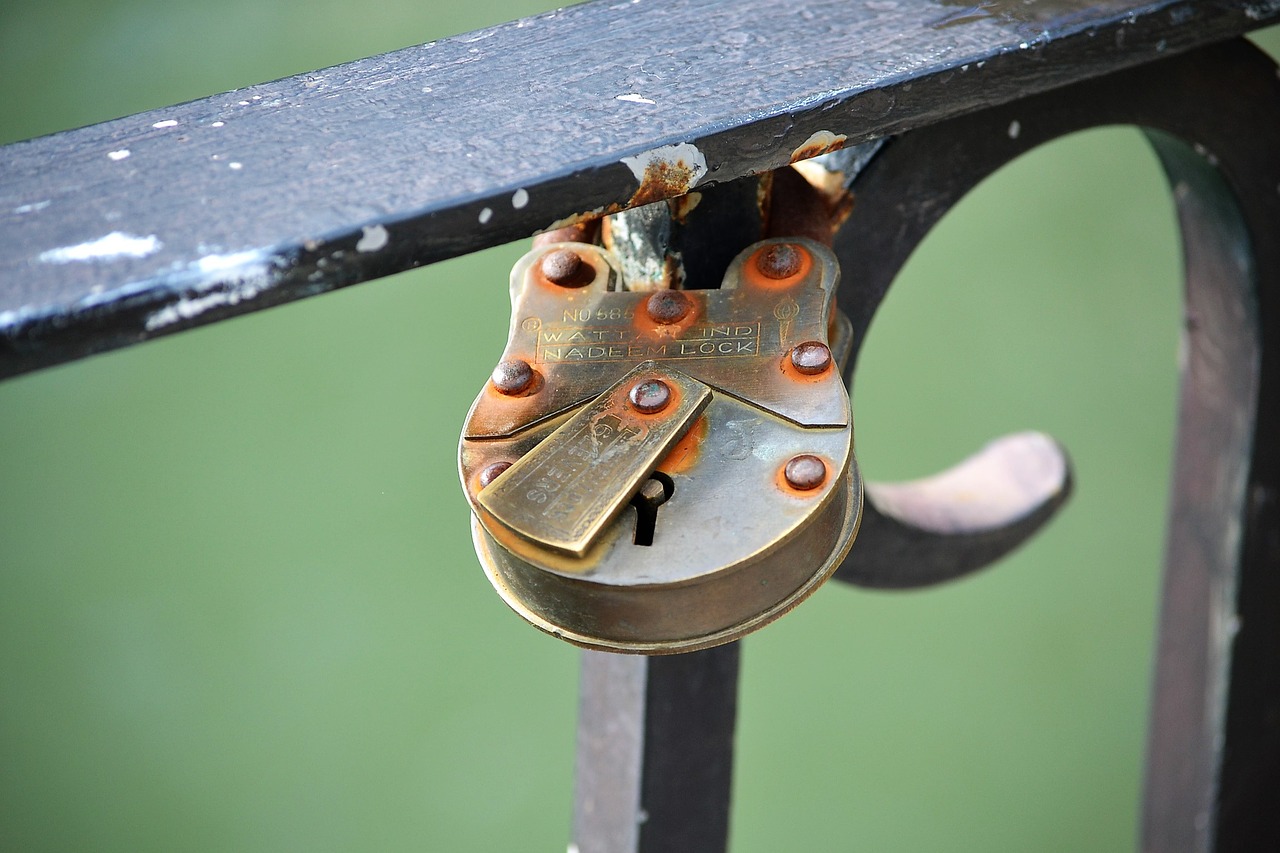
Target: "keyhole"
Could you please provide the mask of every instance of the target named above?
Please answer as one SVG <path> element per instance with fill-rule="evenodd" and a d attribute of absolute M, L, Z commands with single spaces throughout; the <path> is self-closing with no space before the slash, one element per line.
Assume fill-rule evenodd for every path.
<path fill-rule="evenodd" d="M 652 545 L 656 524 L 658 508 L 670 498 L 674 491 L 674 483 L 670 477 L 660 472 L 654 472 L 632 499 L 631 504 L 636 509 L 637 517 L 633 544 L 647 546 Z"/>

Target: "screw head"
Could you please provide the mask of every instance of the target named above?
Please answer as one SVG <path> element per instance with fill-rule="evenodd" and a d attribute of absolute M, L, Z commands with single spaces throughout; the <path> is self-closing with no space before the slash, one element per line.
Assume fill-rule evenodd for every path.
<path fill-rule="evenodd" d="M 688 295 L 680 291 L 665 289 L 656 291 L 650 296 L 646 304 L 646 312 L 650 319 L 657 323 L 666 325 L 678 322 L 688 314 L 692 307 L 692 301 Z"/>
<path fill-rule="evenodd" d="M 511 462 L 503 461 L 492 463 L 481 470 L 477 478 L 477 482 L 481 488 L 487 487 L 501 474 L 512 466 Z"/>
<path fill-rule="evenodd" d="M 570 249 L 559 249 L 549 253 L 542 258 L 540 266 L 543 276 L 552 283 L 564 287 L 579 287 L 589 283 L 591 279 L 585 275 L 584 267 L 588 266 L 577 253 Z"/>
<path fill-rule="evenodd" d="M 825 482 L 827 472 L 825 463 L 819 457 L 808 454 L 801 454 L 788 461 L 784 469 L 784 475 L 788 484 L 793 488 L 800 491 L 808 491 L 816 489 Z"/>
<path fill-rule="evenodd" d="M 628 395 L 631 405 L 638 411 L 645 414 L 653 414 L 661 411 L 669 405 L 671 398 L 671 392 L 669 386 L 660 379 L 649 379 L 640 382 L 633 386 Z"/>
<path fill-rule="evenodd" d="M 814 375 L 822 373 L 832 365 L 832 355 L 828 345 L 818 341 L 809 341 L 798 344 L 790 351 L 790 360 L 793 367 L 799 372 L 806 375 Z"/>
<path fill-rule="evenodd" d="M 497 391 L 505 395 L 518 395 L 525 391 L 533 384 L 535 373 L 532 367 L 525 361 L 521 359 L 511 359 L 499 362 L 492 373 L 491 380 L 494 387 Z"/>
<path fill-rule="evenodd" d="M 761 274 L 770 279 L 779 280 L 790 278 L 798 274 L 802 266 L 803 257 L 801 248 L 790 244 L 780 243 L 769 246 L 757 256 L 757 268 Z"/>

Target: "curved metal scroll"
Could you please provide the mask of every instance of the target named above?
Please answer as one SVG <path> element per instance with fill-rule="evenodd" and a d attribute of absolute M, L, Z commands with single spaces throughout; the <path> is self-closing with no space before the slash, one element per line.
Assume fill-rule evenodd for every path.
<path fill-rule="evenodd" d="M 1184 248 L 1186 278 L 1185 350 L 1147 770 L 1143 850 L 1280 850 L 1280 342 L 1280 116 L 1280 87 L 1273 62 L 1244 41 L 1211 47 L 914 131 L 888 141 L 852 181 L 853 211 L 834 241 L 847 285 L 840 292 L 841 307 L 854 323 L 854 350 L 846 370 L 851 384 L 859 347 L 877 308 L 905 260 L 943 214 L 980 181 L 1027 150 L 1074 131 L 1111 123 L 1144 127 L 1166 170 L 1177 204 Z M 929 519 L 948 518 L 948 491 L 935 480 L 869 490 L 861 535 L 837 578 L 867 586 L 912 586 L 955 577 L 1016 546 L 1049 517 L 1071 484 L 1064 456 L 1060 487 L 1010 502 L 1002 518 L 930 525 Z M 996 465 L 972 462 L 941 476 L 954 488 L 1009 471 L 1000 453 L 988 454 Z M 1051 462 L 1058 449 L 1044 444 L 1040 462 Z M 1020 134 L 1006 132 L 1016 120 Z"/>

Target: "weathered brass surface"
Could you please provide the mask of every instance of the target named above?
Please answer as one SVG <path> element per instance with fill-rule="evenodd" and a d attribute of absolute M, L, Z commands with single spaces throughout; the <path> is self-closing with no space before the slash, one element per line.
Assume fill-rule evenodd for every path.
<path fill-rule="evenodd" d="M 800 394 L 793 378 L 777 369 L 781 358 L 798 342 L 828 339 L 828 326 L 838 273 L 831 251 L 809 240 L 793 240 L 812 260 L 794 280 L 771 280 L 754 272 L 754 257 L 770 244 L 784 241 L 768 241 L 747 249 L 731 264 L 721 289 L 682 291 L 692 302 L 691 310 L 678 323 L 658 323 L 643 310 L 648 294 L 611 290 L 616 276 L 609 254 L 598 246 L 576 243 L 552 244 L 529 253 L 516 263 L 511 276 L 512 322 L 502 360 L 524 360 L 539 373 L 540 391 L 522 396 L 504 396 L 489 388 L 478 398 L 466 422 L 466 439 L 503 437 L 598 396 L 641 360 L 680 364 L 679 369 L 718 389 L 805 426 L 845 426 L 850 422 L 847 392 L 835 370 L 818 378 Z M 590 284 L 573 289 L 546 281 L 538 267 L 543 256 L 568 247 L 599 272 Z"/>
<path fill-rule="evenodd" d="M 479 493 L 477 501 L 496 523 L 542 547 L 581 557 L 607 524 L 618 514 L 711 399 L 711 390 L 701 382 L 652 362 L 646 361 L 577 413 Z M 665 382 L 673 397 L 663 410 L 647 415 L 629 403 L 628 394 L 635 385 L 654 379 Z"/>
<path fill-rule="evenodd" d="M 539 374 L 524 395 L 504 395 L 486 386 L 471 410 L 460 447 L 460 474 L 473 510 L 473 537 L 484 569 L 503 599 L 525 619 L 548 633 L 593 649 L 653 654 L 687 651 L 731 641 L 788 611 L 826 580 L 847 553 L 859 522 L 864 491 L 855 459 L 849 401 L 837 364 L 811 375 L 794 368 L 791 350 L 811 340 L 831 346 L 834 363 L 848 353 L 848 324 L 831 316 L 838 273 L 830 250 L 806 240 L 771 240 L 749 248 L 731 265 L 721 290 L 683 291 L 691 309 L 676 322 L 657 323 L 645 308 L 651 293 L 610 290 L 608 253 L 587 243 L 543 246 L 523 258 L 513 272 L 513 322 L 503 360 L 524 360 Z M 550 283 L 539 271 L 544 254 L 569 247 L 598 271 L 595 282 L 571 288 Z M 662 378 L 674 392 L 669 406 L 644 416 L 626 399 L 631 386 L 646 378 Z M 760 253 L 779 242 L 795 246 L 802 260 L 794 274 L 771 279 L 756 264 Z M 817 486 L 802 491 L 787 481 L 786 465 L 799 455 L 819 458 L 827 474 Z M 667 500 L 638 509 L 627 505 L 650 476 L 660 478 Z M 650 431 L 616 440 L 642 418 Z M 554 484 L 568 496 L 560 506 L 548 491 Z M 593 423 L 608 426 L 596 442 Z"/>

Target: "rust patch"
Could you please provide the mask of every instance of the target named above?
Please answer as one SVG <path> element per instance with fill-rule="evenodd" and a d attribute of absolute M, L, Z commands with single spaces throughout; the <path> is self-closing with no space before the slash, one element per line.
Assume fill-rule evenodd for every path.
<path fill-rule="evenodd" d="M 700 417 L 679 441 L 674 445 L 660 463 L 656 466 L 657 470 L 667 474 L 678 474 L 690 469 L 698 460 L 703 443 L 709 433 L 710 428 L 709 419 L 705 415 Z"/>
<path fill-rule="evenodd" d="M 635 207 L 686 194 L 698 176 L 695 166 L 682 160 L 670 161 L 658 159 L 649 163 L 646 167 L 638 189 L 627 203 L 627 207 Z"/>

